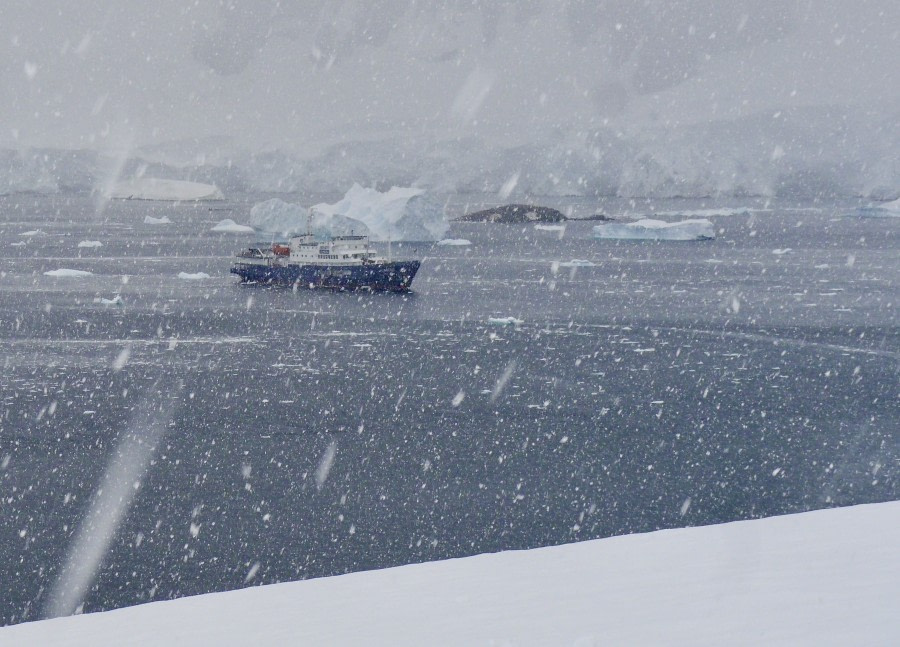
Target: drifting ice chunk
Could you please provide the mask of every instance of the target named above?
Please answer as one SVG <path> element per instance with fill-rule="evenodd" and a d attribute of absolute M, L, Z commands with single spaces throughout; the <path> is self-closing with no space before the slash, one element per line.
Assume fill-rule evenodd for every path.
<path fill-rule="evenodd" d="M 566 230 L 566 225 L 562 224 L 537 224 L 533 226 L 535 230 L 547 231 L 562 232 Z"/>
<path fill-rule="evenodd" d="M 198 280 L 211 278 L 208 274 L 203 272 L 191 273 L 183 272 L 179 272 L 178 277 L 179 279 L 190 280 Z"/>
<path fill-rule="evenodd" d="M 107 305 L 124 306 L 124 301 L 120 295 L 116 295 L 114 298 L 110 299 L 99 297 L 101 298 L 95 298 L 93 302 L 98 303 L 103 305 Z"/>
<path fill-rule="evenodd" d="M 38 229 L 39 230 L 32 230 L 20 233 L 19 236 L 26 237 L 31 237 L 47 235 L 43 231 Z"/>
<path fill-rule="evenodd" d="M 77 245 L 78 248 L 97 248 L 102 246 L 102 242 L 93 240 L 86 240 L 84 241 L 80 241 Z"/>
<path fill-rule="evenodd" d="M 171 220 L 166 216 L 160 217 L 162 218 L 158 218 L 151 216 L 145 216 L 144 220 L 144 224 L 171 224 Z"/>
<path fill-rule="evenodd" d="M 464 239 L 444 239 L 437 242 L 437 245 L 446 246 L 466 246 L 471 245 L 471 241 Z"/>
<path fill-rule="evenodd" d="M 44 272 L 44 275 L 56 277 L 82 277 L 91 276 L 93 272 L 80 270 L 61 268 L 62 269 L 53 270 Z"/>
<path fill-rule="evenodd" d="M 715 238 L 713 226 L 709 220 L 704 219 L 688 220 L 670 223 L 651 219 L 644 219 L 631 223 L 618 223 L 594 226 L 593 230 L 595 238 L 612 239 L 630 239 L 683 241 L 710 240 Z"/>
<path fill-rule="evenodd" d="M 110 190 L 109 197 L 116 199 L 131 199 L 169 201 L 184 201 L 217 200 L 225 199 L 222 192 L 214 185 L 195 182 L 154 178 L 135 178 L 118 183 Z"/>
<path fill-rule="evenodd" d="M 571 261 L 561 262 L 557 265 L 560 267 L 591 267 L 595 265 L 594 263 L 588 260 L 582 259 L 572 259 Z"/>
<path fill-rule="evenodd" d="M 492 317 L 488 318 L 488 323 L 491 325 L 505 326 L 510 325 L 517 326 L 522 324 L 524 321 L 511 316 L 509 317 Z"/>
<path fill-rule="evenodd" d="M 224 219 L 211 228 L 211 231 L 217 232 L 234 233 L 252 233 L 255 231 L 253 227 L 246 225 L 237 224 L 232 219 Z"/>
<path fill-rule="evenodd" d="M 330 216 L 342 216 L 365 224 L 373 240 L 414 241 L 440 241 L 449 229 L 449 223 L 440 204 L 428 198 L 423 189 L 394 187 L 383 193 L 354 184 L 341 201 L 331 205 L 322 203 L 312 207 L 312 213 Z"/>

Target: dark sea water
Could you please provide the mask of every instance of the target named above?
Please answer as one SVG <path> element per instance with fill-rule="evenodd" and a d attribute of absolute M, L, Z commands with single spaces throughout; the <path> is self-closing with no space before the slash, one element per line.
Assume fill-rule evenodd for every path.
<path fill-rule="evenodd" d="M 91 499 L 124 434 L 154 417 L 166 429 L 83 606 L 92 611 L 193 594 L 453 557 L 900 498 L 900 326 L 900 219 L 853 216 L 853 205 L 741 203 L 759 211 L 713 218 L 719 237 L 711 242 L 669 243 L 593 240 L 590 223 L 570 223 L 563 234 L 515 225 L 454 224 L 447 237 L 471 240 L 469 247 L 395 242 L 390 253 L 423 258 L 411 295 L 338 293 L 238 285 L 228 271 L 231 255 L 254 237 L 209 232 L 223 217 L 245 222 L 255 196 L 212 206 L 113 201 L 100 212 L 89 197 L 17 195 L 0 198 L 0 343 L 2 351 L 0 442 L 0 624 L 38 619 Z M 580 214 L 646 212 L 651 205 L 547 199 L 543 203 Z M 652 206 L 662 211 L 708 208 L 709 204 L 669 200 Z M 61 268 L 91 271 L 86 278 L 56 278 L 43 273 Z M 451 217 L 466 210 L 466 197 L 447 200 Z M 146 215 L 171 218 L 169 225 L 142 224 Z M 209 279 L 179 279 L 178 272 L 207 272 Z M 516 326 L 490 323 L 501 316 L 522 321 Z M 102 241 L 102 248 L 78 248 L 86 240 Z M 567 267 L 574 258 L 594 265 Z M 103 304 L 119 294 L 124 305 Z"/>

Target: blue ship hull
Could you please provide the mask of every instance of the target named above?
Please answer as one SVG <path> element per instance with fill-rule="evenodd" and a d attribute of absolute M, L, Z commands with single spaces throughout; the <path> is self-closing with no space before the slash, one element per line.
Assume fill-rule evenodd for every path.
<path fill-rule="evenodd" d="M 341 290 L 355 290 L 362 289 L 404 292 L 409 290 L 413 279 L 421 263 L 416 260 L 407 261 L 371 263 L 359 265 L 289 264 L 282 266 L 273 266 L 238 262 L 233 265 L 230 272 L 241 277 L 242 281 L 269 284 L 277 284 L 313 288 L 325 288 Z"/>

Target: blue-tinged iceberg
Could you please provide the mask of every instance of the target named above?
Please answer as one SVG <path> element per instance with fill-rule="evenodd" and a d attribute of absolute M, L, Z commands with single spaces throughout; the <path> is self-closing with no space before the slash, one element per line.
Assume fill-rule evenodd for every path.
<path fill-rule="evenodd" d="M 334 204 L 321 203 L 312 207 L 312 214 L 332 218 L 339 216 L 363 223 L 368 229 L 373 240 L 416 241 L 441 241 L 450 227 L 441 204 L 429 198 L 424 189 L 393 187 L 384 193 L 354 184 L 341 200 Z"/>
<path fill-rule="evenodd" d="M 309 208 L 275 199 L 259 203 L 252 208 L 249 223 L 256 231 L 285 237 L 305 232 L 308 226 L 315 235 L 322 237 L 349 234 L 367 235 L 374 241 L 441 241 L 450 227 L 441 204 L 431 199 L 421 189 L 393 187 L 385 193 L 354 184 L 341 200 L 333 204 L 320 203 Z"/>
<path fill-rule="evenodd" d="M 681 241 L 711 240 L 715 238 L 713 224 L 707 219 L 693 219 L 676 222 L 667 222 L 651 219 L 643 219 L 629 223 L 612 223 L 593 227 L 595 238 L 608 239 L 652 240 Z"/>

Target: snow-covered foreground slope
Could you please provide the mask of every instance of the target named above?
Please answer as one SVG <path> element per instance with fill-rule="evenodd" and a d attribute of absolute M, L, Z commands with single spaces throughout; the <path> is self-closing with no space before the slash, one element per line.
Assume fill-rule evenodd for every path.
<path fill-rule="evenodd" d="M 557 547 L 485 555 L 167 601 L 107 612 L 0 628 L 0 645 L 236 645 L 629 645 L 652 644 L 879 645 L 900 644 L 900 501 L 718 525 L 610 538 Z"/>

